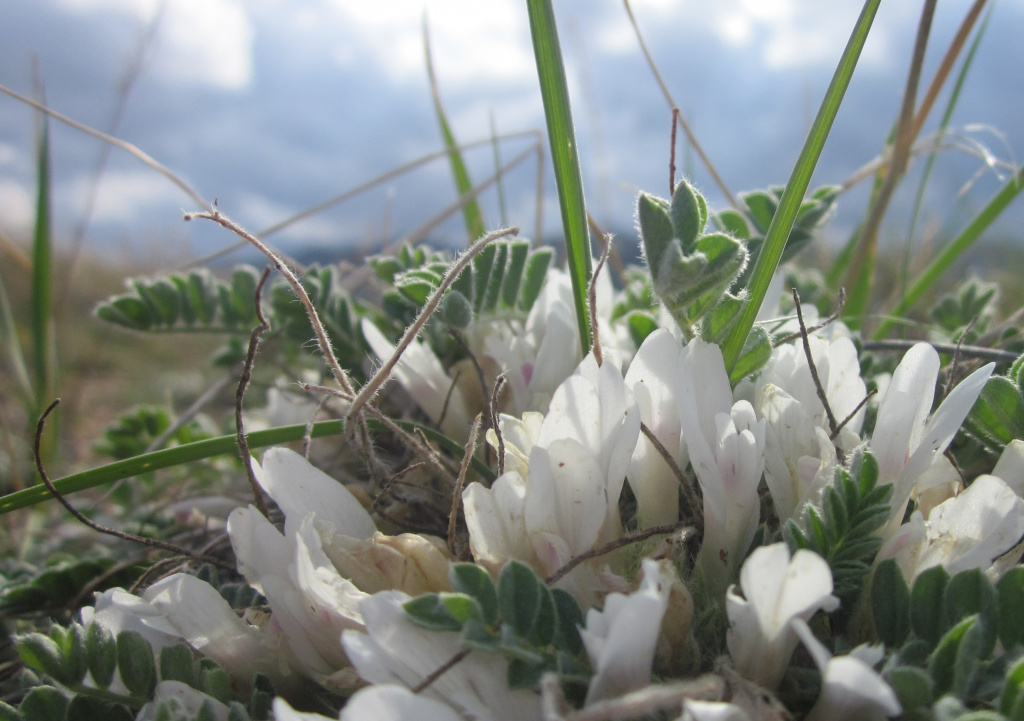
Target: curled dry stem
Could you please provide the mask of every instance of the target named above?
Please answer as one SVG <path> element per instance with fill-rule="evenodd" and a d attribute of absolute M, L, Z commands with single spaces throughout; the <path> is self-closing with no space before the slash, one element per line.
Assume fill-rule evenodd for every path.
<path fill-rule="evenodd" d="M 262 291 L 271 271 L 269 266 L 264 269 L 254 293 L 255 312 L 259 322 L 251 333 L 246 357 L 236 391 L 235 408 L 235 421 L 239 450 L 253 494 L 256 507 L 264 517 L 269 518 L 266 502 L 252 466 L 252 456 L 244 430 L 242 413 L 245 391 L 250 381 L 261 334 L 271 327 L 262 312 L 261 303 Z"/>
<path fill-rule="evenodd" d="M 796 309 L 800 330 L 800 334 L 806 358 L 817 395 L 823 405 L 832 435 L 838 434 L 839 428 L 838 423 L 828 401 L 826 393 L 820 380 L 809 343 L 809 334 L 804 322 L 798 290 L 791 289 Z"/>
<path fill-rule="evenodd" d="M 518 234 L 518 228 L 510 228 L 489 233 L 475 243 L 449 267 L 441 281 L 428 298 L 422 310 L 415 320 L 404 333 L 392 355 L 363 387 L 352 401 L 348 414 L 349 419 L 354 418 L 376 394 L 388 379 L 403 354 L 435 311 L 444 293 L 478 253 L 492 242 L 501 238 Z M 344 390 L 351 392 L 350 387 Z"/>
<path fill-rule="evenodd" d="M 459 557 L 456 541 L 457 521 L 462 492 L 471 460 L 476 451 L 476 443 L 482 419 L 481 414 L 477 414 L 473 422 L 455 486 L 453 490 L 453 496 L 447 532 L 447 538 L 449 550 L 454 557 Z"/>
<path fill-rule="evenodd" d="M 490 400 L 490 406 L 489 410 L 492 421 L 492 427 L 497 439 L 497 449 L 498 453 L 497 466 L 497 472 L 499 477 L 504 474 L 505 460 L 505 448 L 503 436 L 500 425 L 500 414 L 498 410 L 498 400 L 502 390 L 507 381 L 507 376 L 503 373 L 496 378 Z"/>
<path fill-rule="evenodd" d="M 47 418 L 60 402 L 60 399 L 55 399 L 45 410 L 38 421 L 34 441 L 34 454 L 36 467 L 41 479 L 51 493 L 79 522 L 100 533 L 113 536 L 131 542 L 171 552 L 198 561 L 210 563 L 233 573 L 236 568 L 218 559 L 195 553 L 184 547 L 158 540 L 124 532 L 103 526 L 88 518 L 79 511 L 58 491 L 49 478 L 42 463 L 41 450 L 41 441 Z"/>
<path fill-rule="evenodd" d="M 644 688 L 619 697 L 593 703 L 580 710 L 566 713 L 567 705 L 562 695 L 559 678 L 556 673 L 548 672 L 543 675 L 540 682 L 541 706 L 544 721 L 622 721 L 670 711 L 676 715 L 685 700 L 721 701 L 727 694 L 727 683 L 719 674 L 706 674 L 695 679 L 663 684 L 652 684 Z"/>

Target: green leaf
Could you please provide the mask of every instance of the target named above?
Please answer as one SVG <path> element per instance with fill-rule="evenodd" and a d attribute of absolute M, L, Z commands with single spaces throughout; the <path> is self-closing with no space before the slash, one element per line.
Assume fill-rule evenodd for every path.
<path fill-rule="evenodd" d="M 940 639 L 930 660 L 928 669 L 934 683 L 935 693 L 938 697 L 952 690 L 957 672 L 957 661 L 959 648 L 968 632 L 977 622 L 977 617 L 973 616 L 963 620 L 952 628 Z"/>
<path fill-rule="evenodd" d="M 671 207 L 669 202 L 662 198 L 641 192 L 638 198 L 637 215 L 644 256 L 653 278 L 662 266 L 665 253 L 676 241 L 676 232 L 672 222 L 670 211 Z"/>
<path fill-rule="evenodd" d="M 528 638 L 541 608 L 541 583 L 530 567 L 516 560 L 509 560 L 499 574 L 497 590 L 500 614 L 505 623 L 509 625 L 520 638 Z"/>
<path fill-rule="evenodd" d="M 726 368 L 731 370 L 742 352 L 747 335 L 752 327 L 784 250 L 816 165 L 858 61 L 876 12 L 881 0 L 866 0 L 859 17 L 822 102 L 766 234 L 765 241 L 754 265 L 747 288 L 749 300 L 722 347 Z"/>
<path fill-rule="evenodd" d="M 686 180 L 682 180 L 676 185 L 670 207 L 670 218 L 674 237 L 679 239 L 682 245 L 683 253 L 689 255 L 696 251 L 697 240 L 703 234 L 707 212 L 706 205 L 700 195 Z"/>
<path fill-rule="evenodd" d="M 496 249 L 496 253 L 495 260 L 492 267 L 491 276 L 487 284 L 482 309 L 486 312 L 492 312 L 496 307 L 504 277 L 508 259 L 508 243 L 495 243 Z"/>
<path fill-rule="evenodd" d="M 157 682 L 156 668 L 153 650 L 148 642 L 138 633 L 134 631 L 122 631 L 117 636 L 116 640 L 118 667 L 119 673 L 124 684 L 133 695 L 147 698 L 151 696 Z"/>
<path fill-rule="evenodd" d="M 989 634 L 985 630 L 983 624 L 980 620 L 969 627 L 957 647 L 955 659 L 953 665 L 953 678 L 951 686 L 952 693 L 961 698 L 970 698 L 977 680 L 980 674 L 982 662 L 988 658 L 992 647 L 988 639 Z"/>
<path fill-rule="evenodd" d="M 1019 659 L 1009 670 L 1005 675 L 1004 687 L 1001 693 L 999 708 L 1002 714 L 1014 719 L 1019 717 L 1018 709 L 1024 712 L 1024 659 Z"/>
<path fill-rule="evenodd" d="M 129 329 L 142 331 L 151 329 L 155 323 L 150 306 L 140 299 L 134 296 L 121 296 L 110 299 L 96 308 L 96 316 L 103 320 Z"/>
<path fill-rule="evenodd" d="M 159 658 L 160 668 L 160 677 L 161 681 L 175 680 L 192 686 L 196 684 L 195 667 L 192 650 L 183 644 L 176 644 L 161 649 Z"/>
<path fill-rule="evenodd" d="M 40 686 L 31 689 L 22 701 L 19 707 L 20 714 L 27 721 L 64 721 L 69 700 L 58 689 L 47 686 Z"/>
<path fill-rule="evenodd" d="M 160 324 L 169 327 L 174 325 L 180 314 L 180 298 L 178 290 L 172 283 L 164 279 L 157 279 L 146 283 L 137 283 L 136 287 L 141 297 L 149 304 Z"/>
<path fill-rule="evenodd" d="M 907 666 L 900 666 L 893 669 L 886 674 L 885 679 L 894 690 L 905 712 L 922 707 L 930 706 L 934 699 L 931 676 L 923 669 Z"/>
<path fill-rule="evenodd" d="M 418 596 L 403 604 L 403 609 L 413 622 L 425 628 L 436 631 L 461 631 L 462 623 L 453 617 L 438 593 L 429 593 Z"/>
<path fill-rule="evenodd" d="M 568 88 L 555 19 L 552 0 L 526 0 L 532 40 L 542 97 L 567 249 L 569 273 L 573 289 L 574 305 L 583 356 L 590 350 L 590 328 L 587 298 L 592 269 L 592 258 L 580 166 L 569 98 Z"/>
<path fill-rule="evenodd" d="M 480 620 L 470 620 L 463 626 L 461 639 L 468 646 L 492 653 L 500 653 L 502 650 L 502 637 L 500 633 L 490 631 Z"/>
<path fill-rule="evenodd" d="M 728 209 L 715 214 L 716 226 L 721 230 L 732 236 L 742 240 L 748 240 L 751 236 L 751 232 L 742 214 L 732 209 Z"/>
<path fill-rule="evenodd" d="M 87 656 L 85 647 L 86 637 L 85 629 L 77 623 L 73 623 L 63 632 L 63 639 L 54 639 L 61 648 L 63 677 L 58 680 L 65 685 L 72 686 L 80 684 L 87 671 Z"/>
<path fill-rule="evenodd" d="M 910 632 L 910 592 L 902 573 L 894 559 L 888 559 L 878 564 L 873 577 L 871 591 L 872 608 L 875 627 L 878 638 L 889 648 L 902 646 Z"/>
<path fill-rule="evenodd" d="M 552 640 L 557 623 L 557 615 L 552 595 L 549 588 L 545 584 L 540 584 L 540 602 L 534 624 L 529 637 L 530 641 L 540 647 L 546 647 Z"/>
<path fill-rule="evenodd" d="M 256 674 L 253 679 L 252 692 L 249 703 L 250 714 L 253 721 L 265 721 L 270 718 L 273 699 L 275 695 L 273 687 L 268 677 L 262 674 Z"/>
<path fill-rule="evenodd" d="M 536 250 L 529 256 L 524 274 L 523 282 L 520 289 L 518 303 L 519 309 L 525 312 L 529 312 L 539 296 L 542 289 L 547 270 L 553 260 L 553 250 L 549 248 L 542 248 Z"/>
<path fill-rule="evenodd" d="M 998 638 L 1006 649 L 1024 642 L 1024 590 L 1024 566 L 1018 565 L 1006 572 L 996 585 L 998 618 Z"/>
<path fill-rule="evenodd" d="M 637 347 L 641 346 L 644 340 L 652 333 L 659 328 L 657 321 L 648 313 L 641 311 L 631 311 L 626 318 L 627 326 L 632 340 Z"/>
<path fill-rule="evenodd" d="M 0 721 L 24 721 L 23 717 L 19 714 L 17 709 L 2 701 L 0 701 Z"/>
<path fill-rule="evenodd" d="M 438 594 L 439 599 L 450 616 L 459 623 L 459 629 L 469 621 L 483 621 L 483 611 L 479 602 L 469 594 L 445 592 Z"/>
<path fill-rule="evenodd" d="M 949 578 L 946 570 L 939 565 L 921 572 L 914 581 L 911 591 L 911 626 L 916 636 L 934 645 L 941 639 L 945 629 L 944 597 Z"/>
<path fill-rule="evenodd" d="M 205 700 L 200 707 L 193 721 L 219 721 L 217 712 L 215 710 L 212 700 Z"/>
<path fill-rule="evenodd" d="M 488 572 L 480 566 L 472 563 L 457 563 L 450 566 L 449 577 L 454 590 L 469 595 L 477 601 L 481 609 L 483 621 L 487 626 L 494 626 L 498 620 L 498 604 L 497 591 Z"/>
<path fill-rule="evenodd" d="M 754 326 L 748 336 L 743 351 L 730 372 L 730 383 L 734 385 L 744 378 L 754 374 L 763 368 L 771 358 L 772 350 L 771 336 L 762 326 Z"/>
<path fill-rule="evenodd" d="M 17 638 L 17 649 L 19 656 L 24 664 L 33 670 L 59 680 L 64 677 L 63 664 L 63 656 L 60 648 L 57 643 L 49 637 L 39 633 L 30 633 Z"/>
<path fill-rule="evenodd" d="M 444 294 L 438 308 L 439 316 L 442 322 L 455 328 L 464 329 L 469 326 L 473 319 L 473 307 L 469 300 L 461 293 L 453 289 Z"/>
<path fill-rule="evenodd" d="M 251 718 L 243 705 L 235 701 L 231 701 L 229 705 L 229 712 L 227 721 L 251 721 Z"/>
<path fill-rule="evenodd" d="M 974 614 L 979 615 L 978 632 L 982 637 L 981 654 L 986 658 L 994 649 L 997 638 L 997 622 L 995 593 L 991 584 L 980 569 L 972 569 L 959 573 L 950 580 L 946 588 L 945 601 L 946 625 L 951 626 L 966 616 Z"/>
<path fill-rule="evenodd" d="M 31 280 L 31 330 L 36 414 L 40 413 L 52 399 L 56 357 L 54 317 L 53 267 L 51 203 L 52 196 L 50 146 L 48 116 L 40 114 L 36 140 L 37 144 L 36 164 L 37 174 L 36 212 L 33 238 Z"/>
<path fill-rule="evenodd" d="M 474 257 L 472 262 L 474 269 L 473 275 L 474 281 L 473 299 L 475 311 L 478 313 L 482 311 L 489 281 L 497 252 L 497 243 L 492 243 L 486 247 Z"/>
<path fill-rule="evenodd" d="M 506 308 L 515 308 L 521 284 L 523 280 L 527 259 L 529 255 L 529 243 L 525 241 L 511 241 L 509 245 L 509 257 L 508 266 L 502 286 L 501 295 L 501 305 Z"/>
<path fill-rule="evenodd" d="M 986 441 L 989 445 L 999 450 L 1014 439 L 1024 438 L 1024 398 L 1019 387 L 1006 376 L 990 376 L 965 422 L 965 426 L 970 432 Z"/>
<path fill-rule="evenodd" d="M 579 631 L 585 624 L 584 616 L 578 604 L 573 596 L 562 589 L 551 589 L 551 593 L 557 615 L 557 621 L 554 635 L 551 641 L 555 648 L 564 651 L 573 656 L 579 655 L 583 650 L 583 646 Z"/>
<path fill-rule="evenodd" d="M 134 715 L 125 707 L 119 704 L 115 704 L 96 698 L 80 694 L 71 699 L 66 711 L 65 721 L 134 721 Z"/>
<path fill-rule="evenodd" d="M 200 668 L 198 689 L 213 698 L 225 704 L 231 699 L 232 691 L 231 678 L 224 669 L 210 659 L 203 658 L 200 662 Z"/>
<path fill-rule="evenodd" d="M 522 659 L 514 658 L 509 661 L 507 673 L 507 682 L 509 690 L 526 689 L 535 689 L 538 685 L 541 677 L 548 668 L 546 664 L 529 662 Z"/>

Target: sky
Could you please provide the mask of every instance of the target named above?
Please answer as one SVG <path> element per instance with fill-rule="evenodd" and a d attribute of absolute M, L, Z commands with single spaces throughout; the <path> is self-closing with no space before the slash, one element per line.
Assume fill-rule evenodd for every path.
<path fill-rule="evenodd" d="M 544 125 L 525 2 L 515 0 L 0 0 L 0 84 L 31 95 L 35 63 L 51 108 L 129 142 L 163 163 L 241 224 L 257 231 L 388 171 L 442 149 L 424 61 L 423 27 L 426 16 L 440 92 L 461 143 L 512 133 L 498 148 L 503 163 L 528 150 Z M 785 183 L 862 4 L 851 0 L 632 0 L 637 20 L 670 91 L 730 189 L 736 192 Z M 668 195 L 670 113 L 638 46 L 621 0 L 555 0 L 590 212 L 625 242 L 635 242 L 633 214 L 638 190 Z M 157 262 L 198 257 L 233 244 L 234 238 L 211 224 L 182 222 L 182 211 L 199 209 L 180 189 L 120 150 L 113 150 L 96 184 L 104 144 L 57 123 L 52 126 L 54 224 L 61 248 L 72 248 L 79 233 L 83 250 Z M 952 120 L 958 148 L 941 154 L 928 195 L 924 227 L 955 232 L 1010 176 L 993 161 L 1016 162 L 1024 153 L 1024 43 L 1024 0 L 992 0 L 993 16 Z M 898 109 L 921 3 L 901 0 L 883 4 L 812 184 L 839 183 L 877 155 Z M 458 197 L 446 162 L 435 161 L 277 233 L 271 240 L 288 252 L 311 245 L 326 251 L 357 246 L 371 252 L 416 230 Z M 34 213 L 34 112 L 16 100 L 0 95 L 0 233 L 25 243 Z M 504 176 L 504 218 L 493 188 L 481 198 L 487 225 L 520 224 L 526 237 L 535 235 L 538 208 L 535 155 Z M 939 4 L 924 77 L 930 77 L 970 2 L 950 0 Z M 831 236 L 840 238 L 864 211 L 867 188 L 859 187 L 842 197 Z M 543 236 L 561 236 L 549 154 L 544 152 Z M 709 175 L 680 143 L 678 162 L 717 209 L 725 206 Z M 898 194 L 885 234 L 905 237 L 914 185 Z M 466 154 L 472 178 L 479 183 L 495 171 L 494 149 L 486 143 Z M 435 229 L 431 237 L 458 245 L 466 241 L 466 229 L 457 215 Z M 992 234 L 1012 234 L 1024 219 L 1019 200 Z M 928 127 L 934 129 L 947 97 L 943 95 Z"/>

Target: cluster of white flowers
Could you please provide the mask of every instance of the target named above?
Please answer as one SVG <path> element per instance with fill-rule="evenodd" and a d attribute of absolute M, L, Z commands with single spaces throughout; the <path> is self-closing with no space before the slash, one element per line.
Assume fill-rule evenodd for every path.
<path fill-rule="evenodd" d="M 865 646 L 833 659 L 807 626 L 812 614 L 837 607 L 829 564 L 809 550 L 791 554 L 783 542 L 749 551 L 760 520 L 762 476 L 780 521 L 799 519 L 806 504 L 817 504 L 844 456 L 865 443 L 878 461 L 881 483 L 893 485 L 891 514 L 879 559 L 895 557 L 907 580 L 939 563 L 952 572 L 975 567 L 994 573 L 1019 558 L 1024 530 L 1024 442 L 1012 443 L 994 470 L 960 493 L 960 476 L 944 453 L 991 374 L 991 363 L 966 378 L 931 412 L 940 359 L 931 345 L 915 345 L 882 387 L 873 437 L 862 439 L 864 386 L 854 345 L 841 325 L 809 338 L 811 355 L 830 410 L 845 426 L 833 433 L 801 342 L 779 346 L 756 380 L 732 389 L 719 347 L 694 339 L 684 346 L 669 330 L 656 330 L 634 351 L 601 320 L 604 361 L 580 354 L 566 281 L 555 272 L 519 334 L 505 328 L 467 333 L 483 364 L 506 371 L 511 391 L 491 445 L 504 448 L 504 473 L 490 485 L 470 483 L 461 496 L 473 559 L 496 576 L 508 560 L 520 560 L 548 579 L 572 560 L 624 537 L 619 498 L 627 481 L 637 504 L 637 525 L 644 529 L 680 520 L 680 479 L 641 429 L 644 424 L 681 469 L 691 467 L 702 495 L 703 534 L 691 585 L 723 600 L 729 624 L 727 647 L 736 673 L 769 691 L 777 687 L 800 640 L 822 673 L 822 691 L 811 719 L 882 718 L 901 713 L 895 695 L 874 669 L 882 650 Z M 534 691 L 507 688 L 508 659 L 477 649 L 418 693 L 411 692 L 462 648 L 458 633 L 424 630 L 408 619 L 402 604 L 417 593 L 450 591 L 449 552 L 443 541 L 414 534 L 386 537 L 353 494 L 289 450 L 271 449 L 256 468 L 258 482 L 286 514 L 283 534 L 253 507 L 233 510 L 227 524 L 242 576 L 267 599 L 270 610 L 238 617 L 209 585 L 185 574 L 165 578 L 140 598 L 109 592 L 86 621 L 143 628 L 159 644 L 182 638 L 244 683 L 255 671 L 269 676 L 283 697 L 307 678 L 333 691 L 353 693 L 341 719 L 540 719 L 542 702 Z M 574 596 L 587 614 L 581 635 L 593 674 L 585 701 L 587 705 L 646 688 L 657 656 L 680 652 L 693 617 L 693 600 L 671 561 L 644 559 L 633 581 L 628 558 L 616 550 L 581 563 L 554 583 Z M 405 354 L 394 375 L 424 411 L 451 437 L 464 438 L 475 408 L 426 345 L 416 342 Z M 682 719 L 748 718 L 748 712 L 735 703 L 687 701 L 678 709 Z M 280 697 L 273 708 L 278 721 L 324 718 L 295 711 Z M 363 331 L 378 356 L 389 356 L 390 344 L 367 322 Z M 907 524 L 902 521 L 911 498 L 917 505 Z M 161 693 L 186 693 L 169 686 Z"/>

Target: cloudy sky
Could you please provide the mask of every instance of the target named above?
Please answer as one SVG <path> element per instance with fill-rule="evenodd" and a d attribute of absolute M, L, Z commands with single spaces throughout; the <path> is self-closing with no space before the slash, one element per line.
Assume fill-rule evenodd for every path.
<path fill-rule="evenodd" d="M 247 227 L 258 230 L 441 147 L 424 63 L 422 25 L 427 12 L 437 76 L 456 134 L 463 143 L 488 137 L 492 121 L 502 135 L 544 128 L 524 1 L 507 0 L 0 0 L 0 84 L 31 95 L 33 58 L 37 59 L 49 106 L 95 128 L 109 131 L 123 101 L 116 134 L 159 160 Z M 632 0 L 637 19 L 670 89 L 729 186 L 736 192 L 785 182 L 862 3 L 852 0 Z M 601 223 L 629 234 L 637 189 L 667 194 L 670 115 L 638 47 L 621 0 L 559 0 L 555 3 L 568 70 L 589 207 Z M 99 251 L 177 257 L 213 252 L 233 241 L 220 229 L 180 220 L 195 205 L 173 185 L 119 150 L 112 152 L 98 190 L 84 246 Z M 814 182 L 840 182 L 877 153 L 897 110 L 921 3 L 897 0 L 883 4 Z M 960 144 L 979 143 L 1002 161 L 1024 156 L 1023 0 L 994 0 L 993 18 L 954 119 Z M 457 197 L 446 163 L 436 161 L 283 231 L 272 239 L 288 250 L 309 242 L 326 247 L 354 244 L 376 247 L 416 229 Z M 22 239 L 32 223 L 33 111 L 0 95 L 0 233 Z M 56 230 L 66 245 L 81 223 L 103 145 L 64 126 L 52 127 Z M 1003 182 L 971 154 L 950 150 L 939 162 L 929 200 L 929 222 L 955 231 Z M 530 157 L 506 179 L 507 220 L 534 234 L 536 159 Z M 940 2 L 925 77 L 929 77 L 970 2 Z M 850 227 L 864 207 L 864 192 L 844 195 L 836 228 Z M 467 155 L 476 182 L 494 172 L 493 150 L 486 145 Z M 549 170 L 543 214 L 546 235 L 560 231 Z M 723 205 L 705 170 L 680 154 L 714 207 Z M 520 135 L 500 144 L 504 162 L 530 148 L 531 140 Z M 495 191 L 482 199 L 488 225 L 502 223 Z M 465 232 L 457 216 L 435 232 L 463 243 Z M 905 232 L 907 213 L 894 212 L 888 233 Z M 1024 216 L 1017 206 L 999 228 L 1018 228 Z M 896 209 L 906 209 L 911 187 Z"/>

